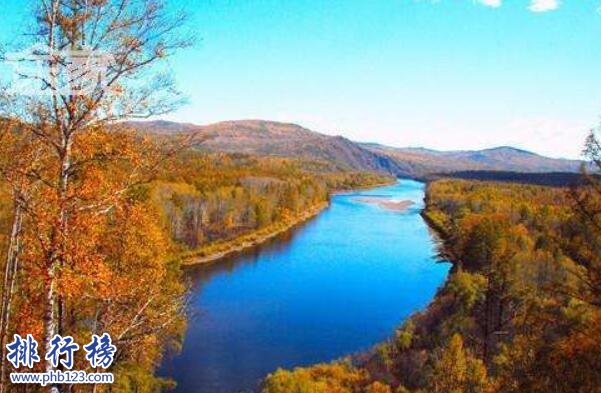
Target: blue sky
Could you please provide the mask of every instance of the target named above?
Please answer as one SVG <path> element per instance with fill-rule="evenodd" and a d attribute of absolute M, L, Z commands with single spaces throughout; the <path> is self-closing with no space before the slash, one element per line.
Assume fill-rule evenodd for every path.
<path fill-rule="evenodd" d="M 510 145 L 557 157 L 578 157 L 587 130 L 596 125 L 601 114 L 601 0 L 252 0 L 169 0 L 172 7 L 183 7 L 191 13 L 190 23 L 201 39 L 195 48 L 180 53 L 168 62 L 180 87 L 188 96 L 191 103 L 167 118 L 202 124 L 223 120 L 255 118 L 294 122 L 327 134 L 340 134 L 359 141 L 375 141 L 397 146 L 423 146 L 441 149 L 465 149 Z M 22 10 L 33 1 L 17 0 L 0 4 L 0 14 L 10 22 L 0 28 L 0 39 L 7 40 L 19 31 L 24 19 Z"/>

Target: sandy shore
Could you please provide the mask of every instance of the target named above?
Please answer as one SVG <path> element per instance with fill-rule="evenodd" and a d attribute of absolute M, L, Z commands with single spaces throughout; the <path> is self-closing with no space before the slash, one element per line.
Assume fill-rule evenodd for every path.
<path fill-rule="evenodd" d="M 399 201 L 381 198 L 375 197 L 358 197 L 360 198 L 355 198 L 355 200 L 363 203 L 367 203 L 376 205 L 382 208 L 394 211 L 400 212 L 404 211 L 412 205 L 413 205 L 413 202 L 409 200 L 405 200 Z"/>
<path fill-rule="evenodd" d="M 210 263 L 215 262 L 223 258 L 243 251 L 252 248 L 273 238 L 312 218 L 328 207 L 329 203 L 323 203 L 286 222 L 282 222 L 274 224 L 256 232 L 250 233 L 228 241 L 224 241 L 209 245 L 210 250 L 199 249 L 183 257 L 183 266 L 190 266 Z"/>

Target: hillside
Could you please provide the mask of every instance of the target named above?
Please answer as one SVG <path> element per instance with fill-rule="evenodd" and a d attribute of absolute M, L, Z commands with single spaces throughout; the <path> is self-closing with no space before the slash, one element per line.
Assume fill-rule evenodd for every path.
<path fill-rule="evenodd" d="M 245 120 L 222 122 L 205 126 L 199 126 L 161 121 L 129 123 L 135 127 L 145 131 L 163 135 L 170 135 L 193 132 L 208 138 L 202 144 L 200 148 L 215 152 L 244 153 L 251 154 L 309 158 L 327 161 L 335 164 L 341 169 L 384 172 L 388 173 L 409 175 L 396 161 L 384 155 L 373 152 L 343 137 L 337 136 L 329 136 L 314 132 L 300 126 L 292 124 L 257 120 Z"/>
<path fill-rule="evenodd" d="M 494 171 L 525 172 L 578 172 L 581 161 L 548 158 L 534 153 L 507 146 L 475 151 L 439 151 L 421 148 L 398 148 L 375 144 L 357 143 L 340 136 L 330 136 L 315 132 L 295 124 L 258 120 L 243 120 L 222 122 L 205 126 L 161 121 L 129 123 L 144 131 L 164 135 L 170 135 L 193 132 L 209 138 L 201 144 L 201 148 L 211 151 L 230 152 L 291 157 L 302 157 L 328 161 L 335 164 L 341 169 L 384 172 L 400 176 L 422 178 L 434 174 L 479 170 Z"/>
<path fill-rule="evenodd" d="M 411 163 L 417 173 L 429 174 L 471 170 L 488 170 L 522 172 L 577 172 L 582 162 L 575 160 L 555 159 L 542 156 L 528 151 L 506 146 L 474 151 L 440 151 L 421 148 L 397 148 L 374 144 L 362 144 L 368 149 L 376 153 L 386 155 L 396 160 Z"/>

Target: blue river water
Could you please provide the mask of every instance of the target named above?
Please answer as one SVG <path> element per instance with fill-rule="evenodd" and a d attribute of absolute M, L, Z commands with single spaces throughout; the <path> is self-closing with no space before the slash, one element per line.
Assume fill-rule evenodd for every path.
<path fill-rule="evenodd" d="M 193 269 L 187 274 L 192 281 L 191 314 L 182 352 L 174 356 L 169 355 L 160 369 L 160 374 L 175 379 L 178 393 L 222 393 L 257 392 L 261 380 L 279 367 L 288 368 L 332 360 L 368 349 L 388 337 L 410 314 L 427 306 L 447 275 L 450 265 L 436 259 L 436 240 L 419 214 L 423 207 L 424 183 L 402 179 L 394 185 L 333 196 L 330 207 L 305 224 L 251 251 L 214 264 Z M 356 199 L 363 196 L 381 197 L 398 200 L 410 200 L 415 203 L 405 212 L 392 211 Z"/>

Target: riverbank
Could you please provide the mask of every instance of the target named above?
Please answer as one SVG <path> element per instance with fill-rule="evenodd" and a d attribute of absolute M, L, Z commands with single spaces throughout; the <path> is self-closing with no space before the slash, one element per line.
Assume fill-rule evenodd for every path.
<path fill-rule="evenodd" d="M 420 213 L 421 216 L 434 235 L 440 240 L 440 244 L 438 248 L 438 253 L 440 258 L 448 262 L 452 265 L 451 274 L 452 274 L 457 270 L 461 263 L 459 258 L 452 251 L 451 237 L 440 217 L 437 217 L 432 211 L 432 202 L 428 198 L 426 189 L 425 207 Z M 452 276 L 450 274 L 447 280 Z"/>
<path fill-rule="evenodd" d="M 247 250 L 257 246 L 278 236 L 288 231 L 314 217 L 329 206 L 329 202 L 324 202 L 293 218 L 280 222 L 272 224 L 264 228 L 227 240 L 223 240 L 211 243 L 198 249 L 187 252 L 182 255 L 182 266 L 194 266 L 216 262 L 221 259 Z M 353 192 L 386 186 L 394 184 L 397 180 L 392 178 L 390 181 L 369 185 L 362 187 L 356 187 L 351 190 L 336 190 L 331 192 L 330 195 L 335 195 Z"/>
<path fill-rule="evenodd" d="M 287 220 L 272 224 L 266 227 L 238 237 L 233 239 L 215 242 L 208 245 L 197 250 L 184 254 L 182 258 L 184 266 L 193 266 L 215 262 L 223 258 L 239 253 L 257 246 L 284 233 L 314 217 L 330 205 L 327 201 L 315 206 L 303 213 Z"/>

